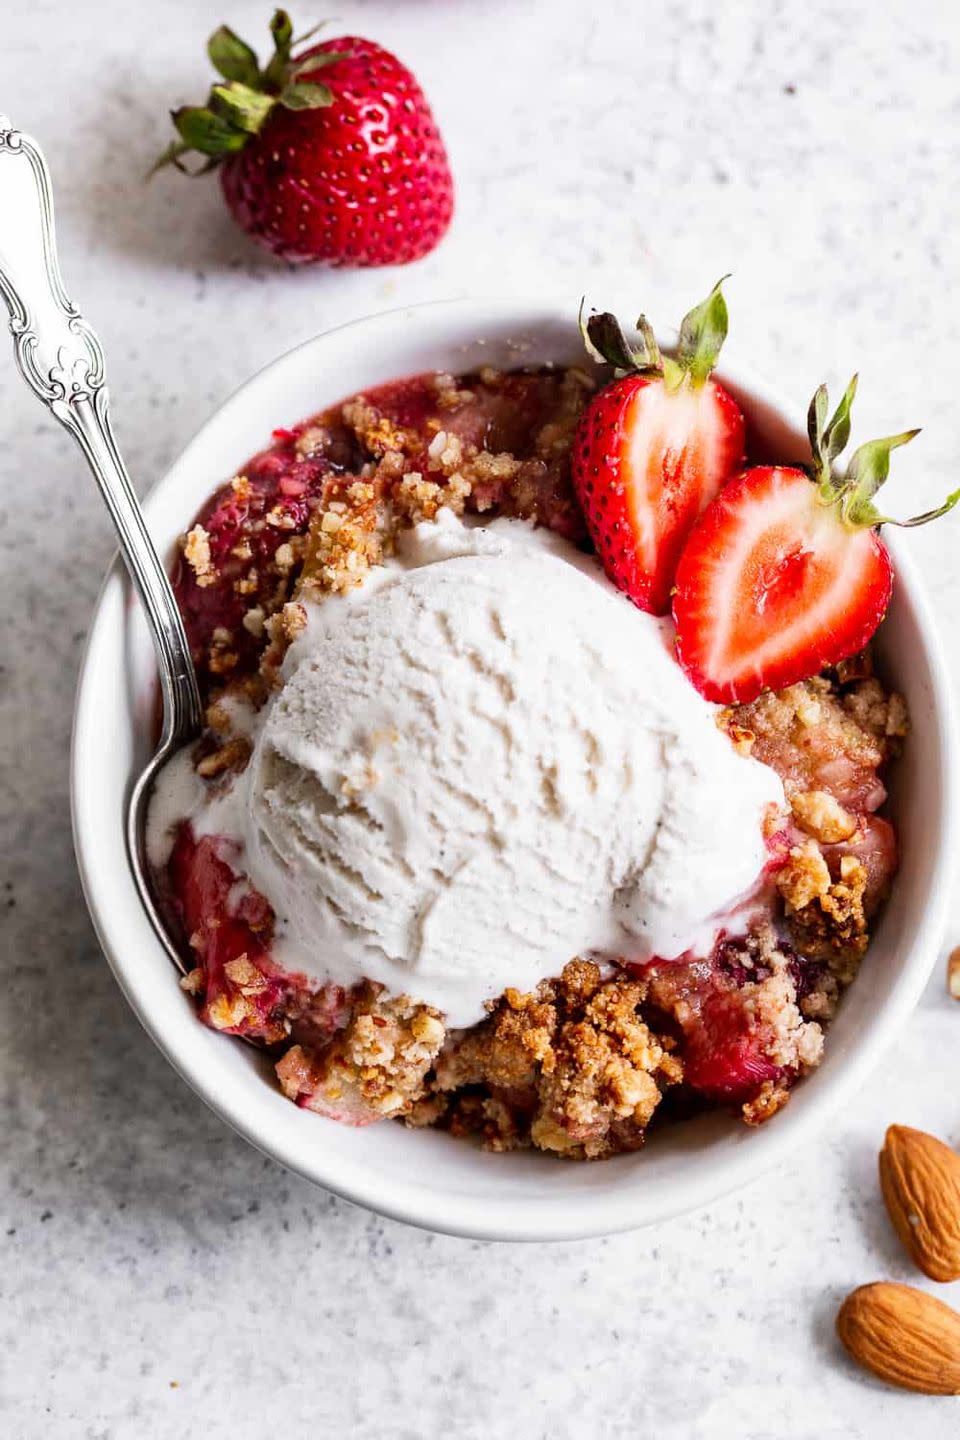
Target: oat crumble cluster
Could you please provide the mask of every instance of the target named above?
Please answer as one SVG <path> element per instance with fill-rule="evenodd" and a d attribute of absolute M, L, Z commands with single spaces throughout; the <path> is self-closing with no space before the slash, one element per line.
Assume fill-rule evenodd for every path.
<path fill-rule="evenodd" d="M 789 807 L 768 835 L 770 905 L 745 936 L 720 936 L 711 955 L 631 967 L 576 958 L 529 995 L 507 989 L 478 1026 L 449 1032 L 441 1014 L 409 997 L 391 998 L 372 984 L 307 992 L 269 958 L 272 915 L 262 896 L 235 896 L 236 876 L 222 847 L 181 827 L 166 878 L 172 904 L 197 961 L 184 983 L 209 1025 L 275 1046 L 277 1076 L 284 1094 L 300 1106 L 354 1125 L 389 1117 L 476 1138 L 495 1151 L 531 1146 L 570 1159 L 596 1159 L 640 1148 L 649 1127 L 713 1104 L 735 1107 L 750 1125 L 765 1121 L 786 1103 L 793 1084 L 821 1060 L 825 1025 L 857 972 L 896 864 L 896 843 L 890 823 L 877 813 L 885 794 L 882 777 L 909 728 L 903 699 L 883 689 L 866 652 L 832 672 L 717 714 L 733 745 L 778 771 Z M 528 517 L 586 548 L 586 531 L 570 482 L 569 455 L 574 429 L 595 382 L 578 368 L 507 372 L 486 368 L 466 377 L 424 375 L 357 396 L 294 429 L 275 431 L 273 444 L 216 494 L 184 539 L 175 584 L 206 700 L 206 731 L 194 757 L 197 774 L 210 786 L 226 785 L 250 760 L 251 743 L 236 719 L 239 707 L 261 707 L 277 687 L 285 654 L 306 623 L 305 606 L 354 589 L 391 553 L 397 532 L 449 508 L 457 515 Z"/>

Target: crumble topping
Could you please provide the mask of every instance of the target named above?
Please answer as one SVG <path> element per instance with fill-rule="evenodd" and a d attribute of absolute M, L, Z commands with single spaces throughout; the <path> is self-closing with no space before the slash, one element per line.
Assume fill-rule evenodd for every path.
<path fill-rule="evenodd" d="M 261 658 L 260 675 L 269 686 L 274 687 L 279 683 L 279 671 L 288 649 L 307 624 L 306 612 L 299 602 L 288 602 L 264 623 L 269 642 Z"/>
<path fill-rule="evenodd" d="M 343 593 L 359 586 L 372 566 L 382 563 L 383 551 L 379 530 L 379 514 L 375 487 L 367 481 L 353 481 L 323 509 L 315 512 L 308 531 L 307 549 L 299 582 L 299 593 L 306 598 L 321 598 L 324 592 Z"/>
<path fill-rule="evenodd" d="M 786 915 L 788 930 L 801 953 L 810 958 L 828 962 L 842 984 L 849 984 L 855 976 L 859 960 L 867 948 L 869 936 L 864 904 L 867 876 L 865 866 L 853 856 L 844 856 L 840 863 L 840 873 L 837 879 L 828 878 L 828 885 L 804 904 L 794 906 L 788 899 Z"/>
<path fill-rule="evenodd" d="M 648 987 L 621 975 L 604 980 L 596 963 L 576 959 L 567 965 L 558 979 L 544 982 L 528 995 L 510 989 L 494 1006 L 490 1018 L 470 1030 L 453 1034 L 437 1062 L 424 1105 L 413 1110 L 407 1123 L 442 1123 L 457 1134 L 478 1133 L 488 1147 L 499 1150 L 531 1146 L 574 1159 L 595 1159 L 638 1147 L 664 1090 L 680 1081 L 683 1070 L 672 1035 L 655 1033 L 639 1012 Z"/>
<path fill-rule="evenodd" d="M 706 958 L 658 963 L 637 976 L 577 959 L 529 995 L 508 989 L 479 1026 L 447 1034 L 441 1014 L 406 997 L 391 999 L 370 984 L 353 991 L 306 992 L 269 976 L 244 952 L 211 971 L 209 933 L 192 937 L 200 962 L 181 983 L 213 1027 L 285 1047 L 275 1066 L 283 1093 L 304 1107 L 358 1125 L 389 1116 L 476 1137 L 493 1150 L 533 1147 L 580 1161 L 637 1149 L 680 1094 L 723 1104 L 723 1090 L 693 1083 L 714 1061 L 710 1026 L 739 1025 L 735 1038 L 751 1059 L 754 1082 L 735 1102 L 747 1124 L 761 1124 L 785 1105 L 795 1079 L 820 1062 L 824 1031 L 868 944 L 868 924 L 896 860 L 874 814 L 886 794 L 880 777 L 909 729 L 905 702 L 877 679 L 869 649 L 821 676 L 719 713 L 718 721 L 737 750 L 773 767 L 783 780 L 790 811 L 769 833 L 778 930 L 764 925 Z M 524 375 L 485 367 L 465 380 L 443 372 L 352 399 L 292 431 L 275 431 L 276 443 L 226 485 L 181 542 L 189 630 L 207 705 L 207 735 L 195 754 L 197 774 L 214 784 L 248 764 L 251 742 L 236 729 L 231 698 L 257 708 L 276 686 L 285 654 L 307 621 L 302 603 L 352 591 L 391 551 L 397 529 L 437 517 L 439 509 L 530 518 L 579 543 L 586 533 L 569 481 L 569 447 L 595 378 L 577 369 Z M 347 800 L 380 779 L 372 755 L 361 754 L 343 784 Z"/>
<path fill-rule="evenodd" d="M 364 448 L 376 457 L 382 457 L 388 452 L 415 452 L 421 444 L 420 437 L 416 432 L 397 424 L 364 397 L 359 396 L 339 407 L 343 423 L 353 432 Z"/>
<path fill-rule="evenodd" d="M 356 1001 L 347 1024 L 323 1051 L 300 1044 L 293 1045 L 274 1067 L 285 1096 L 308 1108 L 354 1125 L 407 1114 L 423 1093 L 424 1079 L 444 1041 L 445 1028 L 438 1012 L 406 997 L 387 998 L 372 985 L 366 985 Z"/>
<path fill-rule="evenodd" d="M 876 677 L 857 680 L 847 687 L 828 675 L 818 676 L 778 692 L 766 692 L 749 704 L 724 708 L 717 720 L 739 746 L 746 745 L 751 756 L 775 768 L 781 776 L 789 801 L 802 792 L 826 792 L 846 807 L 873 809 L 884 794 L 877 772 L 899 753 L 900 743 L 909 728 L 904 697 L 884 691 Z"/>
<path fill-rule="evenodd" d="M 791 849 L 786 863 L 777 876 L 777 886 L 787 905 L 788 913 L 802 910 L 829 892 L 831 881 L 829 868 L 817 844 L 811 839 Z"/>

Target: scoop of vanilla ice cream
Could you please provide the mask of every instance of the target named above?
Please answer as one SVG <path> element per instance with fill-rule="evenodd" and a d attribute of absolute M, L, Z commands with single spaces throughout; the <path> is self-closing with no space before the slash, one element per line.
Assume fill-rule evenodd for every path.
<path fill-rule="evenodd" d="M 245 868 L 277 911 L 276 957 L 286 968 L 349 985 L 365 976 L 439 1007 L 454 1027 L 482 1019 L 485 1002 L 511 986 L 527 990 L 578 954 L 598 952 L 635 959 L 678 956 L 702 934 L 704 925 L 755 885 L 766 858 L 761 828 L 768 805 L 784 801 L 774 772 L 736 752 L 715 725 L 715 712 L 686 681 L 670 652 L 665 626 L 635 609 L 605 581 L 595 563 L 559 539 L 516 520 L 471 528 L 444 513 L 406 536 L 398 559 L 349 597 L 312 609 L 306 631 L 288 658 L 287 680 L 268 712 L 244 777 Z"/>

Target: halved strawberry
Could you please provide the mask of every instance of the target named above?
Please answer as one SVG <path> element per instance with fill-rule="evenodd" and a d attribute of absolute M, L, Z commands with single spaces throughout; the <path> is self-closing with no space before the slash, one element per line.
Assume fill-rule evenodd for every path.
<path fill-rule="evenodd" d="M 727 332 L 727 312 L 719 281 L 705 301 L 689 313 L 682 322 L 676 359 L 662 356 L 645 316 L 636 323 L 643 345 L 637 350 L 628 344 L 616 319 L 610 314 L 593 315 L 581 328 L 591 354 L 627 373 L 601 390 L 583 413 L 575 438 L 572 461 L 573 480 L 589 529 L 607 576 L 639 607 L 660 615 L 667 611 L 678 558 L 692 525 L 729 476 L 743 463 L 744 423 L 740 409 L 724 388 L 709 378 Z"/>
<path fill-rule="evenodd" d="M 917 430 L 870 442 L 856 450 L 846 476 L 834 475 L 833 464 L 850 438 L 850 410 L 857 386 L 855 376 L 829 423 L 827 390 L 821 385 L 809 409 L 809 428 L 813 460 L 810 474 L 799 468 L 764 466 L 745 471 L 726 485 L 693 528 L 679 561 L 673 605 L 679 663 L 705 698 L 726 703 L 752 701 L 763 689 L 784 687 L 816 674 L 861 650 L 882 620 L 892 591 L 892 565 L 877 530 L 884 523 L 919 525 L 947 512 L 960 498 L 960 489 L 938 508 L 907 521 L 892 521 L 878 513 L 872 500 L 888 476 L 891 451 L 915 437 Z"/>

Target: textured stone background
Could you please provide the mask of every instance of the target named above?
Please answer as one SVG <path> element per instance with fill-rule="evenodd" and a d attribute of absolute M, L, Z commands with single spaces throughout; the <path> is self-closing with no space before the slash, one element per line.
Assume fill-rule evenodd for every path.
<path fill-rule="evenodd" d="M 86 624 L 112 547 L 106 517 L 71 443 L 39 411 L 0 352 L 0 486 L 4 647 L 0 712 L 3 921 L 0 1431 L 11 1438 L 259 1437 L 275 1431 L 366 1437 L 629 1437 L 661 1431 L 678 1440 L 785 1440 L 956 1436 L 958 1403 L 901 1396 L 859 1378 L 836 1351 L 831 1326 L 837 1300 L 852 1285 L 882 1274 L 912 1280 L 879 1209 L 873 1167 L 884 1124 L 899 1118 L 960 1140 L 956 1063 L 960 1013 L 945 999 L 939 971 L 908 1030 L 828 1138 L 740 1196 L 655 1230 L 606 1241 L 530 1248 L 474 1244 L 417 1233 L 341 1203 L 286 1175 L 232 1135 L 189 1093 L 140 1031 L 102 961 L 83 908 L 70 845 L 66 753 L 75 676 Z M 211 409 L 259 364 L 321 327 L 394 303 L 461 293 L 550 290 L 645 305 L 668 324 L 727 269 L 735 330 L 731 348 L 799 397 L 861 369 L 860 436 L 923 423 L 925 436 L 898 459 L 892 504 L 921 508 L 957 484 L 956 367 L 960 10 L 948 0 L 633 0 L 403 0 L 335 5 L 342 25 L 393 46 L 420 74 L 447 136 L 460 188 L 457 225 L 439 253 L 407 271 L 346 274 L 291 273 L 260 259 L 228 224 L 215 186 L 164 175 L 145 188 L 141 176 L 163 140 L 167 105 L 200 98 L 207 83 L 202 41 L 221 19 L 259 39 L 269 10 L 263 2 L 7 0 L 0 44 L 0 107 L 43 141 L 54 173 L 67 284 L 104 337 L 121 443 L 142 488 L 158 477 Z M 956 523 L 915 536 L 956 668 L 960 663 Z"/>

